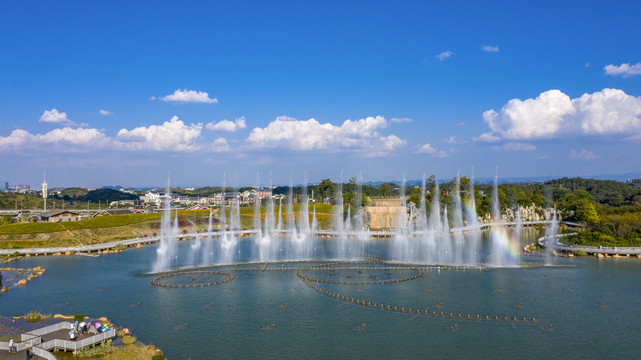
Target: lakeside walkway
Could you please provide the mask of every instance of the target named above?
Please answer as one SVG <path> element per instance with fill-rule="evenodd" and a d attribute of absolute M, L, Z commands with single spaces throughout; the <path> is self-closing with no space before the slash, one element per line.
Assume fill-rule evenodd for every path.
<path fill-rule="evenodd" d="M 64 253 L 68 252 L 73 253 L 82 253 L 103 251 L 112 249 L 120 245 L 127 247 L 135 246 L 139 244 L 144 245 L 155 243 L 161 240 L 160 236 L 147 237 L 130 239 L 97 244 L 63 247 L 36 248 L 16 249 L 0 249 L 0 255 L 38 255 Z M 462 231 L 484 230 L 494 226 L 513 227 L 519 224 L 516 222 L 501 222 L 497 223 L 484 223 L 456 228 L 451 228 L 450 232 L 454 233 Z M 383 231 L 367 231 L 363 232 L 355 231 L 346 231 L 342 235 L 355 237 L 365 234 L 371 237 L 377 237 L 381 238 L 392 237 L 398 233 L 394 230 L 387 230 Z M 199 237 L 203 238 L 209 235 L 206 231 L 202 233 L 190 233 L 177 235 L 179 239 L 183 239 Z M 313 233 L 317 236 L 339 236 L 339 233 L 333 230 L 320 230 Z M 527 221 L 519 223 L 524 226 L 548 225 L 552 221 Z M 240 231 L 227 231 L 238 235 L 245 236 L 257 233 L 257 230 L 244 230 Z M 583 227 L 586 225 L 570 222 L 562 221 L 558 223 L 576 227 Z M 210 234 L 213 236 L 220 236 L 222 231 L 216 230 Z M 423 232 L 411 232 L 410 235 L 419 235 Z M 283 230 L 279 232 L 285 234 L 291 232 L 287 230 Z"/>
<path fill-rule="evenodd" d="M 550 247 L 547 243 L 551 238 L 548 236 L 541 237 L 538 241 L 539 245 L 545 248 L 551 248 L 557 251 L 567 252 L 582 251 L 588 254 L 595 255 L 601 254 L 606 255 L 621 255 L 625 256 L 634 255 L 641 255 L 641 247 L 614 247 L 592 246 L 566 244 L 558 240 L 569 234 L 561 234 L 556 236 L 554 244 Z"/>

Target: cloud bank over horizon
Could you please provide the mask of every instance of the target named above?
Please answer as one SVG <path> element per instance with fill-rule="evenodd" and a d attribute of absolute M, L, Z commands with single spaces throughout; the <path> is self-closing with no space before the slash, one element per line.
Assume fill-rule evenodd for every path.
<path fill-rule="evenodd" d="M 477 141 L 486 142 L 494 142 L 506 140 L 529 140 L 584 136 L 613 136 L 629 140 L 641 138 L 641 97 L 635 97 L 617 89 L 606 88 L 600 91 L 590 94 L 586 93 L 577 98 L 573 99 L 559 90 L 554 89 L 541 93 L 538 97 L 524 100 L 512 99 L 498 111 L 488 110 L 483 113 L 484 122 L 489 126 L 490 130 L 473 139 Z"/>

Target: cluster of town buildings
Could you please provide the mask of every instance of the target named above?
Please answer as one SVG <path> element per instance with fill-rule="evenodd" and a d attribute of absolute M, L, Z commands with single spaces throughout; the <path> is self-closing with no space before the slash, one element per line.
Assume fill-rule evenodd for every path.
<path fill-rule="evenodd" d="M 272 197 L 277 200 L 284 196 L 282 195 L 273 195 L 271 190 L 262 189 L 260 190 L 253 189 L 241 192 L 233 191 L 224 193 L 220 192 L 206 197 L 190 197 L 173 193 L 150 191 L 141 196 L 139 202 L 144 207 L 162 207 L 168 196 L 171 203 L 180 206 L 192 206 L 199 205 L 204 207 L 215 206 L 219 206 L 223 204 L 228 205 L 237 202 L 242 205 L 252 205 L 263 199 Z M 131 202 L 135 202 L 135 200 L 115 202 L 109 206 Z"/>
<path fill-rule="evenodd" d="M 180 207 L 190 209 L 204 209 L 212 207 L 237 203 L 248 206 L 253 205 L 263 199 L 272 197 L 276 200 L 282 199 L 284 195 L 273 195 L 271 189 L 254 189 L 241 192 L 235 191 L 219 193 L 204 197 L 190 197 L 178 194 L 159 191 L 148 191 L 135 200 L 122 200 L 109 202 L 109 208 L 102 210 L 90 210 L 58 209 L 46 211 L 32 210 L 8 210 L 0 211 L 1 215 L 10 215 L 13 222 L 57 222 L 76 221 L 92 217 L 108 215 L 125 214 L 158 210 L 165 206 L 165 201 L 169 200 L 172 207 Z"/>

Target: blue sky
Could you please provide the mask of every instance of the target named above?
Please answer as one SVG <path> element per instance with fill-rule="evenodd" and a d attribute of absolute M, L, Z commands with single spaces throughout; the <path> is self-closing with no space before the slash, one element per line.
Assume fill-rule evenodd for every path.
<path fill-rule="evenodd" d="M 421 179 L 423 173 L 445 179 L 461 175 L 492 176 L 498 167 L 499 176 L 585 176 L 608 173 L 641 172 L 641 27 L 638 22 L 641 3 L 633 1 L 607 2 L 586 1 L 400 2 L 253 2 L 245 1 L 223 2 L 26 2 L 0 2 L 0 180 L 36 185 L 46 170 L 50 186 L 152 186 L 164 183 L 170 170 L 173 184 L 184 186 L 217 185 L 225 172 L 228 184 L 245 185 L 272 180 L 276 184 L 315 182 L 328 177 L 337 180 L 361 174 L 365 180 Z"/>

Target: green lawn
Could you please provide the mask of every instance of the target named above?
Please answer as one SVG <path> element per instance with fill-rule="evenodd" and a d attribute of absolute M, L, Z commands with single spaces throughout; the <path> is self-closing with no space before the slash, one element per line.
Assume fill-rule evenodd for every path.
<path fill-rule="evenodd" d="M 107 228 L 134 224 L 156 219 L 160 219 L 161 214 L 157 213 L 140 213 L 138 214 L 131 214 L 107 216 L 101 216 L 85 220 L 56 223 L 47 223 L 43 222 L 37 223 L 21 223 L 4 225 L 0 226 L 0 235 L 50 233 L 71 230 L 102 228 Z"/>

